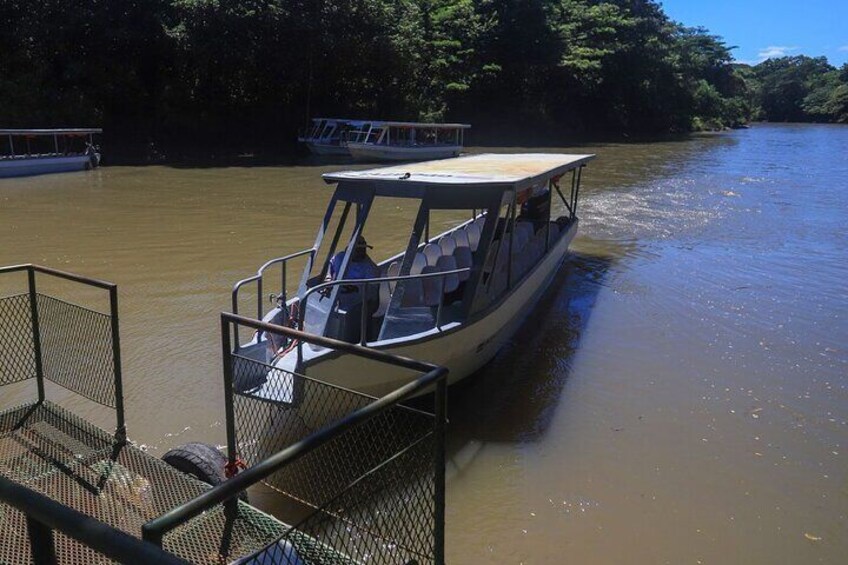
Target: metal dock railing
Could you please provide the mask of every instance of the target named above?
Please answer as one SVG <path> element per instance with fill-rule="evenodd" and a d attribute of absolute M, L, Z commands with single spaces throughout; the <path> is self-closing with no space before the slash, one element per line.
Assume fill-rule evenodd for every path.
<path fill-rule="evenodd" d="M 444 563 L 444 434 L 446 391 L 446 369 L 228 314 L 221 315 L 227 433 L 229 479 L 213 488 L 127 443 L 123 415 L 116 288 L 112 284 L 32 265 L 0 268 L 0 274 L 26 273 L 26 291 L 0 298 L 0 386 L 36 379 L 37 396 L 32 402 L 0 411 L 0 563 L 190 562 L 195 563 Z M 378 400 L 298 374 L 286 373 L 232 352 L 231 335 L 240 325 L 410 369 L 418 375 L 407 385 Z M 108 433 L 47 399 L 45 380 L 116 410 L 116 432 Z M 61 278 L 108 291 L 109 312 L 95 311 L 39 293 L 36 284 L 41 275 Z M 261 481 L 311 509 L 290 526 L 239 499 L 244 490 Z M 403 401 L 421 390 L 436 388 L 434 414 L 402 406 Z M 297 391 L 295 403 L 292 395 L 267 396 L 268 379 Z"/>

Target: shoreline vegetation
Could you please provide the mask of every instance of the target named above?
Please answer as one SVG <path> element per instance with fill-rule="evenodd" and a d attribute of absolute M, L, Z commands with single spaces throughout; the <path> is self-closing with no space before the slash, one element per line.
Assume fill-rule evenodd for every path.
<path fill-rule="evenodd" d="M 669 19 L 658 2 L 647 0 L 142 0 L 129 2 L 94 0 L 84 3 L 11 1 L 0 4 L 0 19 L 11 23 L 0 30 L 0 123 L 5 127 L 103 126 L 109 163 L 126 163 L 234 160 L 249 154 L 258 159 L 286 158 L 296 154 L 295 133 L 313 116 L 471 122 L 469 145 L 564 145 L 579 140 L 623 141 L 739 127 L 753 121 L 848 122 L 848 63 L 837 70 L 823 57 L 796 56 L 770 59 L 753 66 L 733 61 L 731 46 L 702 27 L 686 27 Z"/>

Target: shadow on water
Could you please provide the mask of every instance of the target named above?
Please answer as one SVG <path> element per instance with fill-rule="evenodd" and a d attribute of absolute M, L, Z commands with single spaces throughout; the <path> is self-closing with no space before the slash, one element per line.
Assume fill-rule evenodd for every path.
<path fill-rule="evenodd" d="M 551 288 L 540 301 L 534 312 L 492 362 L 469 378 L 451 388 L 449 395 L 449 458 L 467 459 L 467 450 L 477 451 L 486 442 L 531 442 L 540 440 L 546 433 L 569 377 L 572 358 L 591 315 L 598 294 L 615 259 L 572 252 L 553 282 Z"/>

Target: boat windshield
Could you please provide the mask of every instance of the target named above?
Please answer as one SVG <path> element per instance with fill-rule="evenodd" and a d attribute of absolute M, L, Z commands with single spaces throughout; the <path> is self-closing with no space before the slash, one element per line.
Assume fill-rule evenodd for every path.
<path fill-rule="evenodd" d="M 369 221 L 381 222 L 379 207 L 387 201 L 392 203 L 384 208 L 397 208 L 397 198 L 370 195 L 363 199 L 360 191 L 347 190 L 341 185 L 331 202 L 317 239 L 315 259 L 308 265 L 298 294 L 303 301 L 303 320 L 306 331 L 352 342 L 371 342 L 408 336 L 462 321 L 468 316 L 478 278 L 471 277 L 474 270 L 481 271 L 486 245 L 481 245 L 488 210 L 485 198 L 476 205 L 446 203 L 434 198 L 402 199 L 409 210 L 403 232 L 410 234 L 398 253 L 383 259 L 385 252 L 372 258 L 373 250 L 367 240 Z M 368 285 L 345 281 L 373 280 Z"/>

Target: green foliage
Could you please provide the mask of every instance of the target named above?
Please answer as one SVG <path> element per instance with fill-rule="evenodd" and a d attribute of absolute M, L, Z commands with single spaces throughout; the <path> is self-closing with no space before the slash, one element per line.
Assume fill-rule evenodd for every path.
<path fill-rule="evenodd" d="M 756 66 L 753 70 L 759 82 L 759 103 L 762 109 L 762 118 L 771 121 L 792 121 L 796 122 L 813 121 L 823 122 L 846 121 L 845 91 L 848 86 L 848 64 L 840 71 L 831 66 L 824 57 L 793 56 L 768 60 Z"/>
<path fill-rule="evenodd" d="M 111 156 L 122 148 L 131 157 L 156 149 L 172 156 L 189 151 L 204 155 L 265 149 L 277 155 L 293 149 L 294 130 L 313 115 L 470 121 L 479 142 L 555 142 L 570 134 L 650 134 L 734 126 L 758 117 L 773 120 L 848 121 L 848 65 L 837 71 L 822 58 L 788 57 L 752 66 L 733 64 L 730 47 L 703 28 L 686 28 L 670 20 L 653 0 L 150 0 L 74 2 L 5 0 L 0 6 L 0 53 L 0 123 L 9 126 L 48 126 L 98 124 L 106 127 Z"/>

